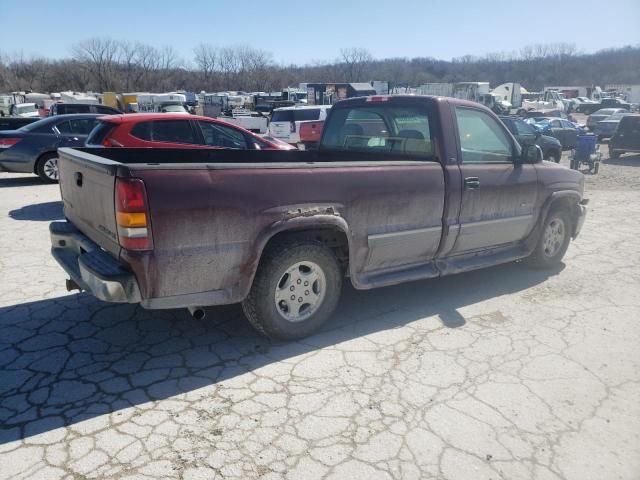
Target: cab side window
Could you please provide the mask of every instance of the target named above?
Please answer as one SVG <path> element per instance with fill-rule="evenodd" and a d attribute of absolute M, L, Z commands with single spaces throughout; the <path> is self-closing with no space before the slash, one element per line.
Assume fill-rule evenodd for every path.
<path fill-rule="evenodd" d="M 498 122 L 492 117 L 483 111 L 462 107 L 456 107 L 456 119 L 461 150 L 461 162 L 466 163 L 480 163 L 511 162 L 513 151 L 512 142 Z"/>

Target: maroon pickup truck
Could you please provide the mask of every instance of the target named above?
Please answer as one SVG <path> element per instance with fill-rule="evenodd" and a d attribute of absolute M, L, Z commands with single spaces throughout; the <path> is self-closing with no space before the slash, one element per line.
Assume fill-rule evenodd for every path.
<path fill-rule="evenodd" d="M 586 216 L 582 174 L 542 159 L 536 145 L 521 147 L 493 112 L 477 104 L 450 98 L 407 96 L 352 98 L 335 105 L 326 121 L 318 150 L 310 151 L 116 149 L 59 149 L 60 184 L 66 221 L 50 224 L 53 255 L 70 276 L 68 288 L 88 291 L 103 301 L 137 303 L 148 309 L 187 307 L 197 319 L 204 317 L 204 306 L 241 302 L 247 318 L 261 333 L 289 340 L 309 335 L 326 321 L 337 305 L 344 277 L 360 290 L 462 272 L 520 259 L 543 268 L 560 262 L 571 238 L 577 237 Z"/>

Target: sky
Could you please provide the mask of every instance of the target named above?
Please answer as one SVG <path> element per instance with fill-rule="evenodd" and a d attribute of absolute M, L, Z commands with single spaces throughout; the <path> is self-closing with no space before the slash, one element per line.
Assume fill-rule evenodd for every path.
<path fill-rule="evenodd" d="M 331 61 L 338 57 L 341 48 L 365 47 L 375 58 L 428 56 L 446 60 L 468 54 L 479 55 L 494 52 L 512 52 L 530 44 L 566 42 L 575 44 L 579 51 L 591 52 L 606 48 L 640 44 L 640 0 L 609 0 L 603 4 L 586 0 L 403 0 L 399 1 L 353 0 L 286 1 L 168 0 L 145 1 L 127 0 L 28 0 L 0 0 L 3 21 L 0 30 L 0 53 L 61 58 L 70 56 L 72 44 L 93 37 L 103 37 L 148 43 L 156 46 L 171 45 L 189 63 L 193 58 L 193 49 L 199 42 L 222 46 L 244 44 L 271 52 L 277 63 L 309 64 L 319 61 Z"/>

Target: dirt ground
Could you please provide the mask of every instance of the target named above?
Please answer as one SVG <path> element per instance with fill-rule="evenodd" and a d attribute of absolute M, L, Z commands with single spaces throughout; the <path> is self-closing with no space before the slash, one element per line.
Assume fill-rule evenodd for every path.
<path fill-rule="evenodd" d="M 546 273 L 511 264 L 461 275 L 364 292 L 346 288 L 337 313 L 322 332 L 300 342 L 278 343 L 259 337 L 245 321 L 238 306 L 211 308 L 204 322 L 191 319 L 184 310 L 146 311 L 136 306 L 105 304 L 86 294 L 68 293 L 64 287 L 65 275 L 49 254 L 48 222 L 63 219 L 57 185 L 43 185 L 33 176 L 0 173 L 0 394 L 0 479 L 310 479 L 638 480 L 640 462 L 640 155 L 608 160 L 606 145 L 599 175 L 585 175 L 589 213 L 582 233 L 571 245 L 561 267 Z"/>

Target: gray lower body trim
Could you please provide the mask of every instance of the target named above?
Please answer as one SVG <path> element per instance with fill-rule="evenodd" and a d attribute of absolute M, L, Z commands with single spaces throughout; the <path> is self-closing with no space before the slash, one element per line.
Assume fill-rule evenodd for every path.
<path fill-rule="evenodd" d="M 368 237 L 369 256 L 367 262 L 367 270 L 389 267 L 410 263 L 415 264 L 421 260 L 428 261 L 436 252 L 440 243 L 442 232 L 442 226 L 434 226 L 425 228 L 406 230 L 370 235 Z"/>
<path fill-rule="evenodd" d="M 482 249 L 498 245 L 511 243 L 519 241 L 526 237 L 533 223 L 534 219 L 532 214 L 519 216 L 465 223 L 461 225 L 454 252 L 459 253 Z"/>

